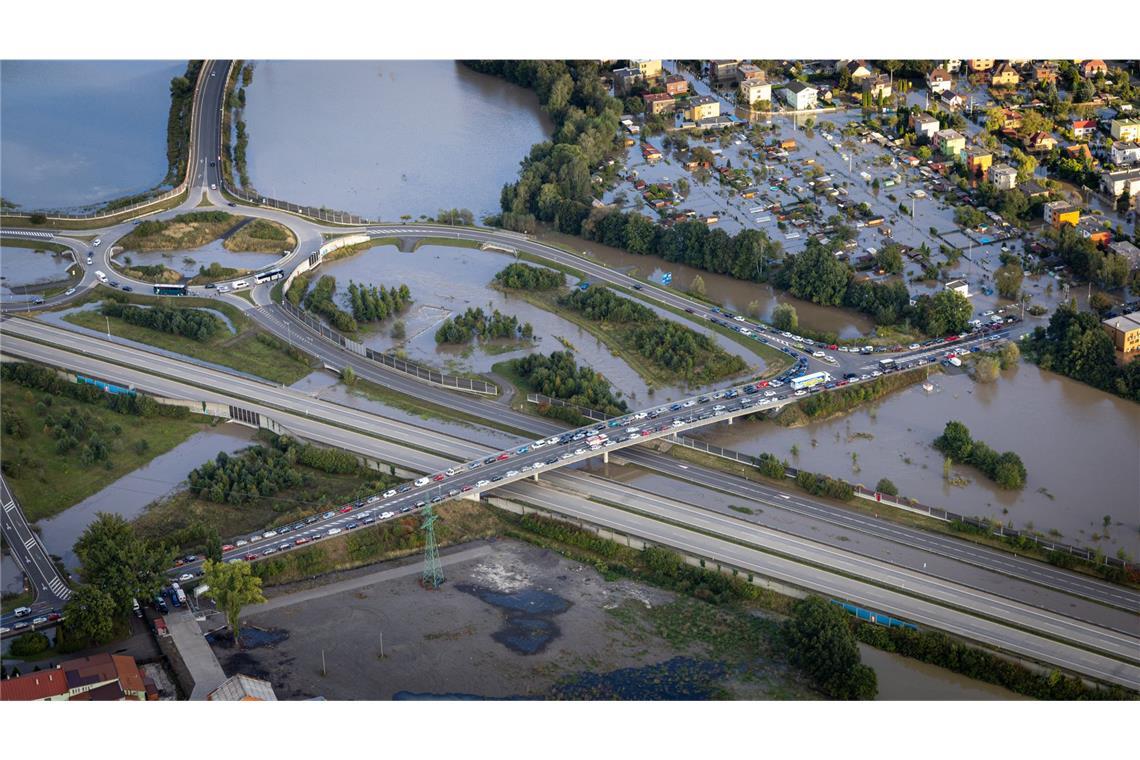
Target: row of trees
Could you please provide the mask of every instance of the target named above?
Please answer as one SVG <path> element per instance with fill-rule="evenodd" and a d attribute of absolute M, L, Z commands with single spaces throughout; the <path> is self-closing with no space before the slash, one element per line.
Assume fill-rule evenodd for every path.
<path fill-rule="evenodd" d="M 606 157 L 617 153 L 622 103 L 610 95 L 601 82 L 601 73 L 598 61 L 539 60 L 535 61 L 479 60 L 465 63 L 474 70 L 498 76 L 535 91 L 555 126 L 553 139 L 536 144 L 523 162 L 518 181 L 504 186 L 500 200 L 502 226 L 523 231 L 532 231 L 536 219 L 553 224 L 561 232 L 577 235 L 589 213 L 594 196 L 591 173 Z"/>
<path fill-rule="evenodd" d="M 615 416 L 625 413 L 627 409 L 625 402 L 614 396 L 607 380 L 600 374 L 588 367 L 578 367 L 571 352 L 559 351 L 547 356 L 537 353 L 513 360 L 510 364 L 512 370 L 535 392 Z"/>
<path fill-rule="evenodd" d="M 265 496 L 272 496 L 282 490 L 300 485 L 305 482 L 305 476 L 295 468 L 283 452 L 257 445 L 235 456 L 221 452 L 212 460 L 191 471 L 187 478 L 189 489 L 195 495 L 213 502 L 234 505 L 244 504 Z"/>
<path fill-rule="evenodd" d="M 112 316 L 131 324 L 203 342 L 208 341 L 223 330 L 223 324 L 217 316 L 199 309 L 173 307 L 161 305 L 146 308 L 106 299 L 101 306 L 101 313 L 106 316 Z"/>
<path fill-rule="evenodd" d="M 348 291 L 353 318 L 358 322 L 382 321 L 406 308 L 411 301 L 410 290 L 406 284 L 391 287 L 359 285 L 350 280 Z"/>
<path fill-rule="evenodd" d="M 1024 486 L 1027 474 L 1021 459 L 1016 453 L 1009 451 L 999 454 L 983 442 L 973 440 L 969 430 L 963 423 L 956 421 L 948 421 L 942 434 L 933 441 L 934 447 L 952 460 L 972 465 L 978 468 L 1001 487 L 1008 489 L 1018 489 Z"/>
<path fill-rule="evenodd" d="M 489 317 L 480 307 L 474 307 L 445 321 L 437 330 L 435 337 L 436 343 L 465 344 L 476 336 L 483 340 L 521 336 L 530 339 L 533 335 L 533 328 L 529 322 L 520 326 L 518 318 L 513 315 L 505 315 L 495 309 Z"/>
<path fill-rule="evenodd" d="M 336 288 L 336 278 L 330 275 L 323 275 L 304 297 L 304 305 L 306 309 L 322 316 L 335 328 L 343 332 L 355 332 L 359 326 L 353 316 L 339 308 L 335 303 L 333 299 Z M 289 294 L 292 302 L 292 287 Z"/>
<path fill-rule="evenodd" d="M 1129 282 L 1130 264 L 1127 258 L 1117 253 L 1102 251 L 1090 240 L 1081 236 L 1071 225 L 1063 225 L 1057 230 L 1046 230 L 1045 235 L 1053 245 L 1056 253 L 1062 260 L 1078 277 L 1090 280 L 1107 289 L 1115 289 L 1123 286 Z M 1140 284 L 1140 276 L 1132 281 Z"/>
<path fill-rule="evenodd" d="M 1111 339 L 1104 330 L 1096 314 L 1078 311 L 1074 303 L 1060 305 L 1052 316 L 1047 327 L 1037 327 L 1023 343 L 1023 349 L 1027 357 L 1034 361 L 1043 369 L 1060 373 L 1126 399 L 1140 402 L 1140 361 L 1133 361 L 1121 367 L 1116 364 L 1114 347 Z"/>
<path fill-rule="evenodd" d="M 877 693 L 877 678 L 874 670 L 862 664 L 857 640 L 845 613 L 837 606 L 814 594 L 796 603 L 792 617 L 783 624 L 782 635 L 791 662 L 809 675 L 816 687 L 831 697 L 839 699 L 873 699 Z"/>
<path fill-rule="evenodd" d="M 535 291 L 542 291 L 555 289 L 561 287 L 565 284 L 565 277 L 561 272 L 541 267 L 537 267 L 519 263 L 512 263 L 495 275 L 494 280 L 504 288 Z"/>

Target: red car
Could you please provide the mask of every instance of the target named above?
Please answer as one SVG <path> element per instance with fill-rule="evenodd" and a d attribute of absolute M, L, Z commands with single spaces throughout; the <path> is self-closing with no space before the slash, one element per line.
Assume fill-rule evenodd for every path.
<path fill-rule="evenodd" d="M 61 619 L 60 613 L 56 612 L 52 612 L 47 616 L 49 621 L 57 621 Z"/>
<path fill-rule="evenodd" d="M 768 387 L 769 383 L 769 381 L 765 380 L 758 383 L 759 388 L 760 387 Z"/>
<path fill-rule="evenodd" d="M 343 507 L 339 510 L 340 513 L 344 513 L 351 512 L 354 506 L 348 505 Z"/>
<path fill-rule="evenodd" d="M 509 458 L 510 454 L 505 452 L 500 454 L 497 458 L 498 461 L 503 461 Z"/>
<path fill-rule="evenodd" d="M 473 486 L 469 484 L 462 487 L 461 491 L 466 492 L 473 490 Z"/>
<path fill-rule="evenodd" d="M 245 561 L 253 561 L 255 560 L 260 556 L 256 553 L 250 553 L 252 554 L 248 554 L 244 557 Z"/>
<path fill-rule="evenodd" d="M 301 545 L 309 542 L 310 539 L 307 537 L 300 537 L 295 540 L 295 545 Z"/>
<path fill-rule="evenodd" d="M 828 349 L 833 350 L 833 351 L 838 349 L 838 348 L 837 344 L 830 344 L 829 346 L 828 344 Z"/>
<path fill-rule="evenodd" d="M 445 478 L 445 474 L 441 473 L 438 473 L 432 477 L 433 482 L 434 481 L 441 481 Z"/>
<path fill-rule="evenodd" d="M 230 544 L 226 544 L 222 546 L 222 551 L 225 552 L 231 551 L 235 548 L 234 545 Z"/>

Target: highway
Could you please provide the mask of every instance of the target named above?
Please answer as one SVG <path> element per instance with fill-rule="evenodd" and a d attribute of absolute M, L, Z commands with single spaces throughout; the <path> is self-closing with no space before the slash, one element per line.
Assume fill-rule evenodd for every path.
<path fill-rule="evenodd" d="M 1131 636 L 1118 637 L 1115 631 L 1072 620 L 1072 599 L 1060 597 L 1050 600 L 1056 612 L 1038 612 L 1031 607 L 945 579 L 947 575 L 963 570 L 948 563 L 924 573 L 796 537 L 702 508 L 695 508 L 658 495 L 597 479 L 583 473 L 543 475 L 559 487 L 592 493 L 613 503 L 646 511 L 665 505 L 669 508 L 657 516 L 688 524 L 704 524 L 708 530 L 731 531 L 733 538 L 745 538 L 755 545 L 810 561 L 890 583 L 911 583 L 907 590 L 950 604 L 966 604 L 987 614 L 1012 617 L 1010 610 L 1030 613 L 1027 625 L 1060 636 L 1090 636 L 1089 645 L 1104 647 L 1106 640 L 1132 640 Z M 430 502 L 478 493 L 504 483 L 505 477 L 520 481 L 520 475 L 506 476 L 524 460 L 561 459 L 562 455 L 545 455 L 552 448 L 544 447 L 540 457 L 522 459 L 520 455 L 500 461 L 488 447 L 478 447 L 480 455 L 489 451 L 488 464 L 417 485 L 370 500 L 365 504 L 348 506 L 344 513 L 334 512 L 311 524 L 300 523 L 287 530 L 268 531 L 260 547 L 268 547 L 272 554 L 295 546 L 298 539 L 308 542 L 368 521 L 410 512 Z M 303 435 L 379 458 L 389 456 L 394 447 L 367 434 L 328 428 L 327 423 L 279 411 L 264 410 L 291 428 L 309 426 Z M 144 372 L 113 366 L 99 360 L 75 356 L 47 346 L 25 342 L 19 338 L 6 338 L 6 351 L 54 363 L 80 365 L 97 375 L 135 382 L 138 387 L 146 387 Z M 186 376 L 203 371 L 218 390 L 232 382 L 243 393 L 262 385 L 281 394 L 275 397 L 282 406 L 307 406 L 313 401 L 303 394 L 228 376 L 224 373 L 184 366 L 184 362 L 161 359 L 160 363 L 170 368 L 184 367 Z M 364 427 L 373 433 L 385 433 L 391 421 L 329 404 L 317 410 L 321 419 L 358 427 L 360 415 L 374 421 Z M 402 465 L 442 475 L 442 467 L 453 465 L 453 459 L 405 450 Z M 169 379 L 154 379 L 154 391 L 175 398 L 211 398 L 211 393 Z M 441 452 L 471 456 L 473 445 L 442 434 L 429 432 Z M 260 558 L 266 549 L 253 551 L 236 542 L 225 558 Z M 1134 631 L 1135 617 L 1121 612 L 1116 620 L 1123 631 Z M 1057 628 L 1050 629 L 1050 621 L 1058 614 L 1064 615 Z M 294 535 L 278 546 L 275 539 L 288 531 Z M 256 544 L 263 536 L 244 538 L 246 545 Z M 1088 631 L 1105 631 L 1099 636 L 1091 637 Z M 1097 605 L 1088 605 L 1095 610 L 1108 610 Z M 131 351 L 113 345 L 114 351 Z M 7 320 L 6 327 L 19 320 Z M 977 599 L 989 599 L 985 606 Z"/>
<path fill-rule="evenodd" d="M 11 556 L 26 575 L 35 594 L 35 602 L 29 605 L 33 613 L 20 619 L 10 613 L 3 615 L 0 625 L 13 633 L 30 626 L 33 619 L 61 610 L 71 594 L 69 587 L 51 559 L 38 534 L 31 529 L 5 478 L 0 473 L 0 501 L 4 513 L 0 517 L 4 539 L 10 550 Z"/>

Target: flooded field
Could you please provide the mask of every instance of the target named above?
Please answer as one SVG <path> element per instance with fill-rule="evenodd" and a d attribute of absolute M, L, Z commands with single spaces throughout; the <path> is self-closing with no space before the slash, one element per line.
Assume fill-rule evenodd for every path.
<path fill-rule="evenodd" d="M 519 162 L 528 155 L 532 145 L 549 137 L 553 125 L 539 109 L 536 95 L 520 87 L 470 70 L 452 61 L 257 61 L 244 112 L 250 135 L 248 166 L 252 184 L 262 193 L 301 204 L 324 206 L 393 222 L 401 216 L 435 215 L 440 209 L 468 208 L 478 217 L 498 211 L 501 186 L 516 179 Z"/>
<path fill-rule="evenodd" d="M 0 557 L 0 590 L 4 593 L 19 593 L 23 590 L 24 586 L 23 574 L 14 560 L 9 555 L 5 554 Z"/>
<path fill-rule="evenodd" d="M 719 426 L 701 436 L 714 444 L 753 454 L 768 451 L 788 460 L 790 464 L 873 487 L 881 477 L 890 478 L 905 496 L 961 513 L 995 519 L 1019 529 L 1031 528 L 1069 544 L 1101 548 L 1109 555 L 1120 549 L 1135 557 L 1140 552 L 1140 469 L 1136 466 L 1140 444 L 1140 407 L 1131 403 L 1023 362 L 991 385 L 978 384 L 965 375 L 932 375 L 933 392 L 914 386 L 844 417 L 792 429 L 758 421 Z M 963 421 L 976 440 L 983 440 L 998 451 L 1012 450 L 1020 455 L 1028 471 L 1027 484 L 1021 491 L 1004 491 L 974 468 L 955 464 L 952 472 L 964 480 L 954 486 L 943 477 L 943 456 L 930 446 L 949 420 Z M 1079 450 L 1069 445 L 1080 434 Z M 1107 514 L 1111 519 L 1107 530 L 1102 522 Z"/>
<path fill-rule="evenodd" d="M 30 209 L 80 206 L 102 202 L 147 190 L 161 183 L 167 170 L 166 125 L 170 105 L 169 80 L 184 73 L 186 61 L 5 61 L 0 74 L 0 107 L 5 117 L 0 149 L 0 181 L 5 199 Z"/>
<path fill-rule="evenodd" d="M 54 283 L 70 279 L 68 272 L 74 261 L 70 252 L 61 254 L 50 251 L 38 251 L 28 248 L 9 246 L 0 246 L 0 296 L 6 300 L 10 297 L 14 300 L 22 299 L 24 295 L 13 295 L 12 289 Z"/>
<path fill-rule="evenodd" d="M 858 644 L 863 663 L 875 669 L 879 689 L 877 700 L 957 701 L 962 700 L 1023 700 L 1027 698 L 999 686 L 972 679 L 942 668 L 868 646 L 864 644 Z"/>
<path fill-rule="evenodd" d="M 115 253 L 115 262 L 121 266 L 144 266 L 163 265 L 188 277 L 192 277 L 198 274 L 200 268 L 216 263 L 223 267 L 246 270 L 256 270 L 268 266 L 282 257 L 282 253 L 235 252 L 225 249 L 221 240 L 216 240 L 201 247 L 188 251 L 157 251 L 145 252 L 131 251 Z"/>
<path fill-rule="evenodd" d="M 395 246 L 376 247 L 350 258 L 323 265 L 318 273 L 337 277 L 337 301 L 346 306 L 349 281 L 390 287 L 407 283 L 414 302 L 401 317 L 406 323 L 406 339 L 397 340 L 390 337 L 392 319 L 364 335 L 362 342 L 376 350 L 403 349 L 411 360 L 423 362 L 455 372 L 488 373 L 493 364 L 537 351 L 544 353 L 571 348 L 579 363 L 586 364 L 607 377 L 629 400 L 648 400 L 648 385 L 628 364 L 585 330 L 545 310 L 490 286 L 495 274 L 512 261 L 512 257 L 494 252 L 428 244 L 411 253 L 398 251 Z M 453 315 L 478 306 L 488 313 L 495 309 L 533 325 L 534 341 L 514 340 L 476 341 L 464 346 L 436 344 L 434 334 L 442 322 Z M 724 336 L 715 333 L 711 335 L 725 350 L 742 355 L 752 366 L 758 366 L 761 360 Z M 652 398 L 658 401 L 682 397 L 688 393 L 683 387 L 657 387 Z M 673 316 L 661 309 L 661 315 Z"/>
<path fill-rule="evenodd" d="M 212 430 L 198 433 L 164 454 L 156 457 L 145 466 L 121 478 L 102 490 L 54 517 L 37 523 L 46 547 L 51 553 L 62 557 L 66 567 L 73 569 L 78 565 L 72 548 L 75 541 L 99 511 L 118 514 L 129 520 L 139 515 L 149 503 L 174 491 L 192 469 L 216 456 L 219 451 L 233 453 L 250 445 L 254 433 L 252 429 L 236 425 L 222 425 Z"/>

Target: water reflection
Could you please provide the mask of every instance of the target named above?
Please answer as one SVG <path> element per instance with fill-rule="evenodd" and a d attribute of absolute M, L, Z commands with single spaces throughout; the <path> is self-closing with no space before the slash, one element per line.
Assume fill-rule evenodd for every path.
<path fill-rule="evenodd" d="M 267 266 L 280 258 L 284 253 L 234 252 L 224 248 L 222 240 L 217 240 L 189 251 L 157 251 L 145 252 L 131 251 L 116 253 L 115 260 L 121 266 L 145 266 L 162 265 L 189 277 L 197 275 L 200 267 L 209 267 L 213 262 L 225 267 L 243 270 L 256 270 Z"/>

